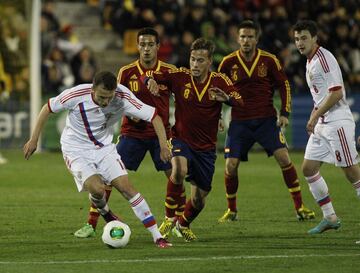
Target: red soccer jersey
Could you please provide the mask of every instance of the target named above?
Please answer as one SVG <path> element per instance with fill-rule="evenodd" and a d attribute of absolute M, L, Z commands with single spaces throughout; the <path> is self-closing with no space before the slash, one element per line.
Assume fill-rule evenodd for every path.
<path fill-rule="evenodd" d="M 221 113 L 222 103 L 211 99 L 210 93 L 207 91 L 212 87 L 218 87 L 228 94 L 233 100 L 236 105 L 241 105 L 242 101 L 240 96 L 236 91 L 230 79 L 226 76 L 220 73 L 214 72 L 209 72 L 207 79 L 202 83 L 196 82 L 193 78 L 190 70 L 183 68 L 171 70 L 162 73 L 157 72 L 153 73 L 154 79 L 160 84 L 165 84 L 174 93 L 175 99 L 175 124 L 172 130 L 173 136 L 187 143 L 193 149 L 199 151 L 206 151 L 215 149 L 217 137 L 218 123 Z"/>
<path fill-rule="evenodd" d="M 281 109 L 281 115 L 288 116 L 290 112 L 291 102 L 290 85 L 278 59 L 273 55 L 263 50 L 257 49 L 254 59 L 248 62 L 242 57 L 239 50 L 225 56 L 219 66 L 218 71 L 227 75 L 232 81 L 234 85 L 244 100 L 244 107 L 240 108 L 232 108 L 232 120 L 245 120 L 276 116 L 276 111 L 273 104 L 273 99 L 274 91 L 278 88 L 282 102 Z"/>
<path fill-rule="evenodd" d="M 121 68 L 118 75 L 118 83 L 122 84 L 130 89 L 135 95 L 138 98 L 143 102 L 156 108 L 159 115 L 162 118 L 168 137 L 170 137 L 169 110 L 169 100 L 170 92 L 166 85 L 160 85 L 161 92 L 161 96 L 157 97 L 150 94 L 150 93 L 140 78 L 142 74 L 146 73 L 148 70 L 141 66 L 139 60 L 134 62 Z M 137 138 L 146 139 L 157 137 L 152 124 L 142 120 L 134 120 L 128 117 L 124 116 L 121 128 L 121 134 Z M 159 60 L 151 71 L 166 71 L 170 69 L 175 69 L 176 67 Z"/>

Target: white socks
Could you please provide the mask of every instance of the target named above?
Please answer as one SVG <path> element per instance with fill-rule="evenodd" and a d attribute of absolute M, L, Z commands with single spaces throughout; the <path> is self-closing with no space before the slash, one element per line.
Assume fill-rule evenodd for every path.
<path fill-rule="evenodd" d="M 360 180 L 352 184 L 354 188 L 356 191 L 358 198 L 360 198 Z"/>
<path fill-rule="evenodd" d="M 325 181 L 322 177 L 319 172 L 313 176 L 309 177 L 305 177 L 309 185 L 310 190 L 313 196 L 321 208 L 324 216 L 324 218 L 328 218 L 332 217 L 336 215 L 330 198 L 327 185 Z"/>
<path fill-rule="evenodd" d="M 152 235 L 155 243 L 157 239 L 162 238 L 157 226 L 156 221 L 150 210 L 150 209 L 146 201 L 141 195 L 142 194 L 138 193 L 133 197 L 132 197 L 129 201 L 135 214 L 149 231 Z"/>
<path fill-rule="evenodd" d="M 89 193 L 89 198 L 92 203 L 94 203 L 100 214 L 103 215 L 107 214 L 109 211 L 109 205 L 108 207 L 106 199 L 105 197 L 105 193 L 101 199 L 98 199 L 93 196 Z"/>

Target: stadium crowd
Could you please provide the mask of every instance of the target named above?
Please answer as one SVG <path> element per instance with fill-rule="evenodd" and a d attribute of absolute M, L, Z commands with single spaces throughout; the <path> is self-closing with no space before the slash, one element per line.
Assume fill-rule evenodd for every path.
<path fill-rule="evenodd" d="M 219 0 L 197 0 L 193 1 L 183 0 L 170 0 L 146 1 L 126 0 L 121 1 L 109 0 L 99 1 L 99 6 L 102 11 L 102 21 L 105 28 L 115 30 L 122 38 L 128 29 L 137 29 L 147 26 L 154 27 L 162 36 L 159 58 L 179 66 L 187 66 L 189 53 L 188 48 L 193 40 L 201 36 L 213 40 L 216 45 L 216 51 L 214 57 L 214 69 L 220 62 L 222 57 L 237 49 L 238 25 L 242 20 L 250 18 L 259 22 L 263 32 L 259 47 L 269 51 L 280 57 L 293 88 L 294 93 L 307 92 L 304 74 L 304 59 L 298 54 L 293 42 L 291 27 L 297 20 L 310 18 L 317 21 L 321 30 L 320 35 L 321 44 L 333 51 L 343 71 L 345 84 L 349 93 L 360 91 L 360 6 L 358 0 L 323 0 L 314 2 L 309 0 L 294 1 L 290 0 L 252 1 L 237 0 L 233 1 Z"/>

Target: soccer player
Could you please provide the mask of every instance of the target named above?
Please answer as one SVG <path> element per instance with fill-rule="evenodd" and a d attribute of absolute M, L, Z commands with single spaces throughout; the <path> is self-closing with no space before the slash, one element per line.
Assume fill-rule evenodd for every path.
<path fill-rule="evenodd" d="M 227 75 L 243 98 L 245 105 L 244 109 L 232 108 L 231 119 L 225 146 L 225 185 L 228 208 L 219 220 L 220 223 L 237 220 L 237 210 L 236 197 L 239 183 L 238 176 L 238 169 L 241 161 L 248 161 L 248 153 L 256 141 L 264 148 L 268 156 L 274 156 L 281 169 L 285 183 L 292 197 L 298 219 L 303 220 L 315 218 L 314 212 L 306 208 L 303 203 L 298 176 L 295 168 L 289 156 L 286 141 L 281 129 L 289 124 L 288 117 L 290 113 L 291 102 L 290 85 L 279 61 L 275 56 L 256 47 L 260 36 L 260 25 L 250 20 L 246 20 L 239 25 L 239 39 L 240 49 L 224 57 L 217 70 Z M 275 89 L 278 89 L 281 97 L 281 108 L 279 118 L 277 121 L 277 112 L 273 104 L 273 97 Z"/>
<path fill-rule="evenodd" d="M 144 80 L 152 93 L 160 95 L 162 91 L 157 84 L 164 84 L 172 91 L 175 97 L 175 124 L 172 130 L 173 135 L 172 146 L 173 157 L 171 161 L 172 165 L 172 172 L 167 185 L 167 191 L 165 203 L 166 218 L 160 227 L 160 231 L 164 237 L 168 236 L 171 229 L 176 225 L 176 228 L 187 242 L 195 240 L 196 236 L 190 228 L 190 224 L 199 214 L 204 207 L 206 197 L 211 189 L 212 178 L 214 173 L 216 154 L 216 140 L 220 115 L 223 102 L 235 107 L 242 105 L 242 99 L 227 76 L 220 73 L 209 71 L 215 46 L 211 41 L 201 38 L 192 43 L 190 50 L 190 70 L 183 68 L 161 72 L 148 73 Z M 191 197 L 186 203 L 185 210 L 182 216 L 177 219 L 175 217 L 175 209 L 181 197 L 184 178 L 191 183 Z"/>
<path fill-rule="evenodd" d="M 336 229 L 340 228 L 341 224 L 335 213 L 328 190 L 327 184 L 320 173 L 320 167 L 324 162 L 334 164 L 343 170 L 347 179 L 353 186 L 360 198 L 360 169 L 358 165 L 358 155 L 355 142 L 355 125 L 352 113 L 346 100 L 346 94 L 340 68 L 337 61 L 331 52 L 318 45 L 317 36 L 317 27 L 315 22 L 308 20 L 304 20 L 296 23 L 293 29 L 294 33 L 295 44 L 300 53 L 307 57 L 306 70 L 306 80 L 310 90 L 314 103 L 314 107 L 307 123 L 306 128 L 310 136 L 306 148 L 302 167 L 303 173 L 309 185 L 310 191 L 322 210 L 324 218 L 317 226 L 307 232 L 310 234 L 318 234 L 330 229 Z"/>
<path fill-rule="evenodd" d="M 112 142 L 113 136 L 112 126 L 118 121 L 121 116 L 125 115 L 151 122 L 158 136 L 161 149 L 161 158 L 164 162 L 170 160 L 171 153 L 167 146 L 165 130 L 161 119 L 157 114 L 156 109 L 141 102 L 123 85 L 117 85 L 116 77 L 112 73 L 104 71 L 96 74 L 92 84 L 82 84 L 66 90 L 57 96 L 49 99 L 48 103 L 43 106 L 31 137 L 29 141 L 25 144 L 23 149 L 25 158 L 28 159 L 36 149 L 39 136 L 50 114 L 69 109 L 65 127 L 61 136 L 61 147 L 65 163 L 72 174 L 79 192 L 88 190 L 90 199 L 106 222 L 118 219 L 110 210 L 105 197 L 105 185 L 111 185 L 117 189 L 124 198 L 128 200 L 135 214 L 150 232 L 156 245 L 161 248 L 166 248 L 172 245 L 161 236 L 155 220 L 146 201 L 135 189 L 129 181 L 126 169 Z"/>
<path fill-rule="evenodd" d="M 159 34 L 152 28 L 144 28 L 137 33 L 137 43 L 139 54 L 139 59 L 121 68 L 118 74 L 117 82 L 127 87 L 138 99 L 151 106 L 155 107 L 164 124 L 168 139 L 170 138 L 169 109 L 169 101 L 170 93 L 166 85 L 161 86 L 162 90 L 160 96 L 155 96 L 151 95 L 144 84 L 139 78 L 148 71 L 164 71 L 177 68 L 174 66 L 158 60 L 157 55 L 160 45 Z M 152 124 L 145 121 L 136 119 L 132 117 L 124 116 L 121 128 L 121 136 L 117 145 L 117 150 L 127 170 L 136 171 L 143 160 L 147 151 L 149 151 L 157 171 L 163 171 L 168 179 L 171 173 L 171 164 L 168 162 L 163 162 L 160 157 L 160 145 L 156 133 Z M 74 233 L 75 236 L 81 238 L 91 237 L 95 235 L 95 231 L 99 216 L 99 212 L 97 211 L 96 207 L 91 204 L 87 223 L 81 228 Z M 182 215 L 185 205 L 185 189 L 182 195 L 182 202 L 176 209 L 176 215 Z M 109 198 L 111 191 L 111 187 L 106 187 L 106 198 Z"/>

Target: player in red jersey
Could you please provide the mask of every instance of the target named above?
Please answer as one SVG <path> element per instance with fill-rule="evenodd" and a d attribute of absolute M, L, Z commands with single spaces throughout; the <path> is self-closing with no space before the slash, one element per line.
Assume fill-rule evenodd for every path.
<path fill-rule="evenodd" d="M 210 192 L 216 157 L 216 144 L 219 119 L 223 102 L 233 106 L 242 106 L 242 100 L 229 78 L 223 74 L 209 71 L 215 46 L 211 41 L 201 38 L 194 41 L 191 47 L 190 70 L 184 68 L 160 72 L 148 73 L 145 80 L 150 91 L 161 96 L 162 91 L 157 89 L 159 84 L 164 84 L 172 91 L 175 97 L 175 124 L 172 129 L 173 137 L 171 144 L 173 153 L 172 164 L 172 173 L 168 181 L 166 199 L 165 203 L 166 217 L 159 229 L 164 237 L 168 236 L 170 230 L 176 225 L 176 229 L 180 232 L 186 241 L 192 241 L 197 238 L 190 228 L 190 224 L 198 215 L 204 207 L 206 197 Z M 186 203 L 184 214 L 176 220 L 174 209 L 177 205 L 182 191 L 184 187 L 183 182 L 186 176 L 187 181 L 191 182 L 191 197 Z"/>
<path fill-rule="evenodd" d="M 139 55 L 139 59 L 121 68 L 118 75 L 118 82 L 130 89 L 135 96 L 143 102 L 156 108 L 158 115 L 161 117 L 167 132 L 167 137 L 170 138 L 169 111 L 169 99 L 170 93 L 167 87 L 163 85 L 161 87 L 161 96 L 155 96 L 151 95 L 140 79 L 141 75 L 149 71 L 165 71 L 171 69 L 175 69 L 176 67 L 161 61 L 157 58 L 160 42 L 158 33 L 153 28 L 144 28 L 138 32 L 137 39 Z M 149 150 L 155 166 L 158 171 L 164 171 L 165 175 L 169 178 L 171 173 L 171 164 L 168 162 L 163 162 L 160 158 L 160 148 L 156 133 L 153 126 L 148 124 L 148 122 L 130 117 L 124 116 L 121 127 L 121 136 L 117 145 L 117 150 L 127 170 L 136 171 Z M 99 214 L 95 206 L 91 204 L 87 224 L 73 234 L 77 237 L 82 238 L 94 236 Z M 176 208 L 176 215 L 182 215 L 185 205 L 185 191 L 182 194 L 182 203 Z M 111 185 L 106 188 L 106 197 L 109 198 L 111 191 Z"/>
<path fill-rule="evenodd" d="M 238 168 L 241 161 L 248 161 L 248 152 L 256 141 L 263 147 L 269 156 L 274 156 L 282 171 L 283 177 L 294 202 L 297 216 L 299 220 L 311 219 L 315 216 L 314 212 L 306 208 L 303 204 L 298 176 L 295 168 L 290 159 L 285 138 L 281 130 L 282 127 L 286 127 L 289 123 L 288 118 L 290 111 L 291 102 L 290 85 L 277 57 L 256 47 L 260 34 L 260 27 L 252 21 L 246 20 L 241 23 L 239 29 L 239 39 L 240 49 L 226 56 L 219 65 L 218 71 L 227 75 L 233 82 L 244 101 L 245 107 L 241 109 L 232 108 L 230 126 L 228 131 L 225 149 L 226 164 L 225 169 L 225 183 L 228 208 L 225 213 L 219 220 L 220 223 L 237 220 L 236 196 L 238 187 Z M 277 112 L 273 104 L 273 97 L 275 89 L 279 90 L 282 104 L 279 117 L 277 121 Z"/>

